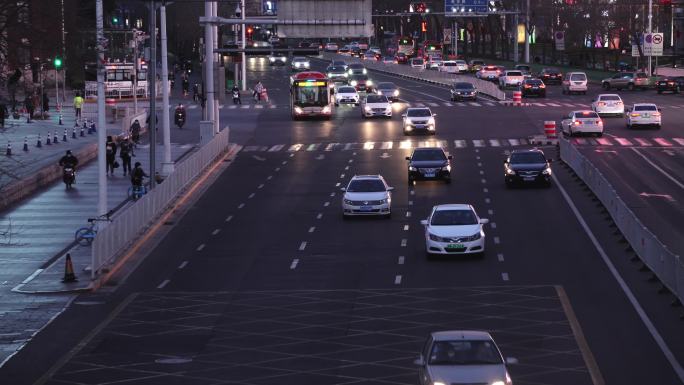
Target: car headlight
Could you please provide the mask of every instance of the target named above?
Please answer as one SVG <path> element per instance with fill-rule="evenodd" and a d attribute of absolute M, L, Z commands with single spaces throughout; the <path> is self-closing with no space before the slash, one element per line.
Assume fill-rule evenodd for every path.
<path fill-rule="evenodd" d="M 491 384 L 492 385 L 506 385 L 504 381 L 496 381 Z"/>
<path fill-rule="evenodd" d="M 365 106 L 364 109 L 365 111 L 370 112 L 372 111 L 372 108 L 368 106 Z"/>
<path fill-rule="evenodd" d="M 432 117 L 428 119 L 428 125 L 435 125 L 435 121 L 433 117 Z"/>
<path fill-rule="evenodd" d="M 310 65 L 311 64 L 307 62 L 305 63 L 304 64 L 305 67 L 309 67 Z"/>
<path fill-rule="evenodd" d="M 444 383 L 439 381 L 436 381 L 431 384 L 433 385 L 445 385 Z"/>
<path fill-rule="evenodd" d="M 412 166 L 409 166 L 409 171 L 417 171 L 417 168 Z"/>
<path fill-rule="evenodd" d="M 372 81 L 371 80 L 367 80 L 366 83 L 367 87 L 368 86 L 372 85 Z"/>
<path fill-rule="evenodd" d="M 481 231 L 469 237 L 468 238 L 469 241 L 474 241 L 480 239 L 482 237 L 482 233 Z"/>
<path fill-rule="evenodd" d="M 349 73 L 351 75 L 353 72 L 353 70 L 349 69 L 348 71 L 348 75 Z"/>
<path fill-rule="evenodd" d="M 545 175 L 551 175 L 552 173 L 551 169 L 552 168 L 548 167 L 542 171 L 542 174 Z"/>
<path fill-rule="evenodd" d="M 377 94 L 382 95 L 383 94 L 381 90 L 377 90 Z"/>
<path fill-rule="evenodd" d="M 275 57 L 269 57 L 269 61 L 274 62 L 275 61 Z"/>
<path fill-rule="evenodd" d="M 393 94 L 395 96 L 399 96 L 399 90 L 395 90 Z"/>
<path fill-rule="evenodd" d="M 349 74 L 348 73 L 344 73 L 344 77 L 347 78 L 348 78 Z"/>
<path fill-rule="evenodd" d="M 438 236 L 431 233 L 428 233 L 429 239 L 436 242 L 444 242 L 444 238 Z"/>
<path fill-rule="evenodd" d="M 451 171 L 451 167 L 452 166 L 448 165 L 441 168 L 442 171 L 448 171 L 450 172 Z"/>
<path fill-rule="evenodd" d="M 295 113 L 298 114 L 302 114 L 304 112 L 303 109 L 297 106 L 295 106 L 294 109 Z"/>
<path fill-rule="evenodd" d="M 516 174 L 515 170 L 514 170 L 510 168 L 506 168 L 505 172 L 506 172 L 507 175 L 514 175 Z"/>
<path fill-rule="evenodd" d="M 363 74 L 367 74 L 367 71 L 364 67 L 363 72 Z"/>
<path fill-rule="evenodd" d="M 327 74 L 328 78 L 330 78 L 334 75 L 331 73 L 329 73 Z"/>
<path fill-rule="evenodd" d="M 322 109 L 322 113 L 327 114 L 331 113 L 331 108 L 330 106 L 326 106 Z"/>
<path fill-rule="evenodd" d="M 343 202 L 348 205 L 352 205 L 352 201 L 347 199 L 343 199 Z"/>
<path fill-rule="evenodd" d="M 382 204 L 390 203 L 391 199 L 392 198 L 383 198 L 385 199 L 381 199 L 380 202 Z"/>
<path fill-rule="evenodd" d="M 353 80 L 349 83 L 353 86 L 355 86 L 359 83 L 355 80 Z"/>

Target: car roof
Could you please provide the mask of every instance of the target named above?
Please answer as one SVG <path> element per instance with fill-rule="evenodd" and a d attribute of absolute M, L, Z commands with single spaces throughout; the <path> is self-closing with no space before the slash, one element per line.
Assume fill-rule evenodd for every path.
<path fill-rule="evenodd" d="M 529 152 L 541 153 L 543 156 L 544 152 L 540 149 L 536 148 L 531 148 L 529 149 L 519 149 L 511 151 L 511 156 L 512 154 L 523 153 L 531 153 Z"/>
<path fill-rule="evenodd" d="M 429 107 L 410 107 L 406 109 L 407 112 L 411 110 L 426 110 L 430 111 Z"/>
<path fill-rule="evenodd" d="M 443 148 L 439 147 L 418 147 L 413 149 L 413 152 L 430 151 L 439 151 L 444 153 L 445 152 Z"/>
<path fill-rule="evenodd" d="M 474 211 L 473 207 L 469 204 L 440 204 L 442 205 L 437 205 L 433 207 L 434 211 L 459 210 L 472 210 Z"/>
<path fill-rule="evenodd" d="M 363 179 L 367 179 L 384 180 L 384 179 L 381 175 L 377 174 L 375 175 L 355 175 L 351 178 L 352 180 Z"/>
<path fill-rule="evenodd" d="M 571 112 L 574 114 L 579 114 L 592 113 L 596 113 L 592 110 L 576 110 Z"/>
<path fill-rule="evenodd" d="M 439 331 L 430 333 L 435 341 L 456 340 L 494 340 L 489 333 L 484 331 L 468 330 L 452 330 L 450 331 Z"/>
<path fill-rule="evenodd" d="M 600 94 L 596 97 L 600 98 L 606 96 L 616 96 L 621 99 L 619 95 L 617 94 Z"/>

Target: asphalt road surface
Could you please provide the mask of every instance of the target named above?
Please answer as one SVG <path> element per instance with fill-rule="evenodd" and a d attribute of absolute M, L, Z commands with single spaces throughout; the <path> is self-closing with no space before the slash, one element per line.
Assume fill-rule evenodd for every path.
<path fill-rule="evenodd" d="M 593 201 L 561 163 L 553 163 L 555 179 L 552 188 L 505 189 L 502 162 L 508 150 L 528 147 L 527 136 L 541 133 L 543 120 L 556 118 L 574 107 L 562 105 L 516 108 L 480 103 L 449 104 L 446 89 L 372 73 L 374 81 L 394 81 L 401 87 L 402 99 L 392 120 L 363 120 L 357 107 L 340 107 L 331 121 L 292 121 L 287 106 L 288 68 L 271 68 L 255 59 L 249 66 L 268 88 L 273 108 L 223 108 L 223 119 L 236 126 L 233 138 L 246 148 L 195 203 L 133 274 L 101 292 L 83 295 L 0 371 L 0 377 L 14 384 L 99 384 L 416 384 L 418 371 L 411 365 L 429 331 L 460 328 L 490 330 L 506 357 L 516 357 L 520 363 L 508 367 L 515 384 L 681 384 L 684 347 L 679 308 L 670 306 L 673 297 L 658 293 L 658 285 L 647 281 Z M 634 179 L 674 199 L 661 201 L 668 216 L 651 213 L 657 226 L 672 227 L 681 216 L 679 185 L 654 171 L 641 154 L 663 169 L 681 175 L 681 149 L 673 122 L 682 121 L 681 108 L 666 112 L 666 126 L 659 132 L 627 132 L 617 120 L 608 122 L 607 133 L 624 139 L 645 138 L 651 146 L 576 144 L 593 157 L 614 160 L 598 163 L 635 192 L 641 192 Z M 471 203 L 482 218 L 488 218 L 486 252 L 483 258 L 426 259 L 421 221 L 436 203 Z M 392 219 L 362 218 L 343 222 L 340 209 L 341 189 L 354 174 L 379 174 L 394 186 Z M 453 182 L 449 185 L 434 181 L 407 185 L 405 155 L 419 145 L 443 145 L 453 157 Z M 405 105 L 429 105 L 437 115 L 437 135 L 404 137 L 398 116 Z M 675 155 L 652 155 L 665 149 L 655 139 L 666 139 Z M 680 104 L 681 98 L 648 93 L 649 97 Z M 596 153 L 592 150 L 621 147 L 616 153 Z M 557 158 L 556 148 L 543 147 L 548 157 Z M 589 96 L 577 96 L 577 103 L 585 103 Z"/>

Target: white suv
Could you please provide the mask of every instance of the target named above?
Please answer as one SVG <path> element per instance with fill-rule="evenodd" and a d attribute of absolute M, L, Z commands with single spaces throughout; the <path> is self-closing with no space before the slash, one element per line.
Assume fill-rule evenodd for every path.
<path fill-rule="evenodd" d="M 389 219 L 391 216 L 391 192 L 394 188 L 389 186 L 381 175 L 356 175 L 350 181 L 346 188 L 341 189 L 344 193 L 342 199 L 343 218 L 347 218 L 350 216 L 381 215 Z"/>
<path fill-rule="evenodd" d="M 581 93 L 584 95 L 586 94 L 588 89 L 587 82 L 587 75 L 583 72 L 568 72 L 564 77 L 562 83 L 562 94 L 571 94 L 574 92 Z"/>
<path fill-rule="evenodd" d="M 523 72 L 519 70 L 507 70 L 503 75 L 499 77 L 499 87 L 502 89 L 512 86 L 515 87 L 519 87 L 525 79 Z"/>

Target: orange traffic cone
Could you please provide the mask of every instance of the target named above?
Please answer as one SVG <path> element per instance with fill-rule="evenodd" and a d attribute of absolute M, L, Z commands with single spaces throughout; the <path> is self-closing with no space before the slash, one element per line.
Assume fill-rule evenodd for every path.
<path fill-rule="evenodd" d="M 76 282 L 77 280 L 76 276 L 75 276 L 72 262 L 71 257 L 69 253 L 66 255 L 65 270 L 64 276 L 62 282 Z"/>

